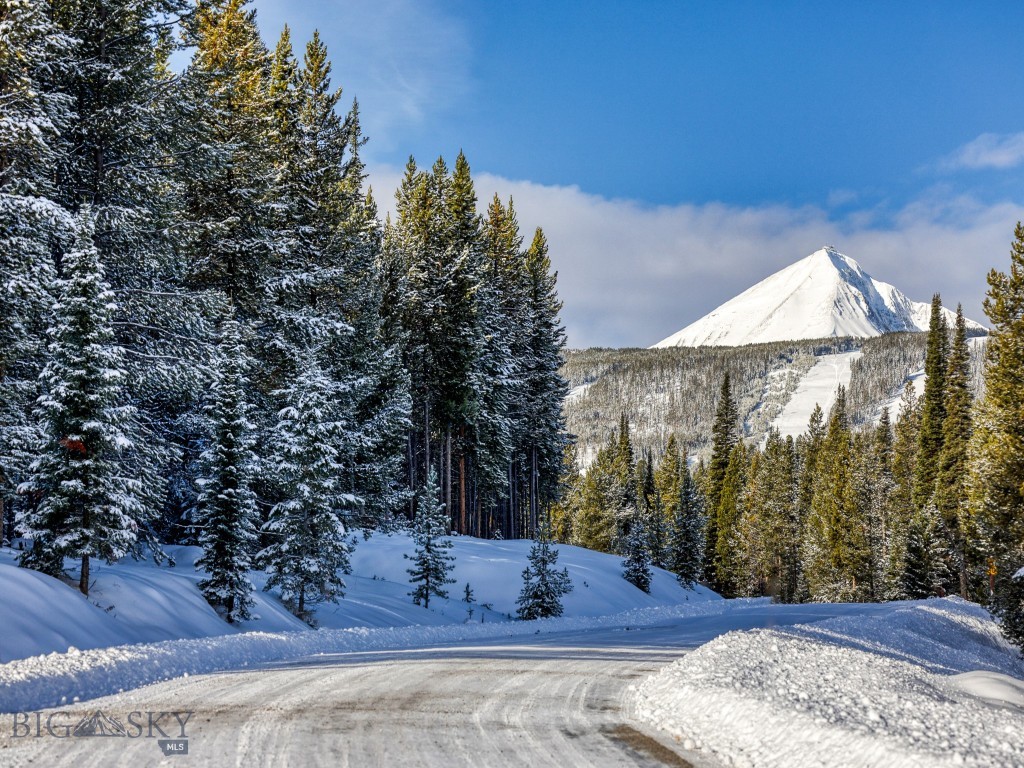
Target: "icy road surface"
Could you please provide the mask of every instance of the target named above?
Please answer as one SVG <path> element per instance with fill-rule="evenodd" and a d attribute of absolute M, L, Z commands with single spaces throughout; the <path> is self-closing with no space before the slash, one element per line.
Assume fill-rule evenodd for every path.
<path fill-rule="evenodd" d="M 758 604 L 730 610 L 723 615 L 675 620 L 663 626 L 629 629 L 624 627 L 407 650 L 326 655 L 250 670 L 184 678 L 41 713 L 42 724 L 54 712 L 53 723 L 78 722 L 97 711 L 124 724 L 145 721 L 147 714 L 130 718 L 128 713 L 193 712 L 185 726 L 188 754 L 163 756 L 160 731 L 138 737 L 60 738 L 49 735 L 12 737 L 12 714 L 3 715 L 0 733 L 0 765 L 16 768 L 45 765 L 92 766 L 130 765 L 213 766 L 518 766 L 564 768 L 571 766 L 714 766 L 706 755 L 685 752 L 670 738 L 636 721 L 628 704 L 630 687 L 692 648 L 730 630 L 811 622 L 835 616 L 872 615 L 891 610 L 883 605 L 823 605 L 777 606 Z M 180 736 L 180 727 L 171 716 L 157 722 L 170 740 Z"/>

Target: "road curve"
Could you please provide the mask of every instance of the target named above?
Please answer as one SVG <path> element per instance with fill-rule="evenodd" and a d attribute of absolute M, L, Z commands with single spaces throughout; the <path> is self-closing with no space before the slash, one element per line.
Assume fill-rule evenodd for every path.
<path fill-rule="evenodd" d="M 277 767 L 350 766 L 357 768 L 403 766 L 568 768 L 572 766 L 715 766 L 707 754 L 686 753 L 671 739 L 636 722 L 630 713 L 630 686 L 690 649 L 726 631 L 824 619 L 839 609 L 827 606 L 764 606 L 729 611 L 727 615 L 682 620 L 663 627 L 609 629 L 399 651 L 326 655 L 258 669 L 179 679 L 34 715 L 0 715 L 0 767 L 61 766 L 108 768 L 117 765 Z M 85 720 L 105 732 L 124 726 L 129 736 L 59 738 L 63 726 Z M 164 755 L 161 736 L 173 740 L 183 735 L 173 716 L 163 712 L 192 713 L 184 726 L 188 753 Z M 856 610 L 871 613 L 882 608 L 866 605 Z M 181 742 L 163 745 L 167 749 L 183 749 Z M 147 717 L 155 718 L 155 728 L 145 728 Z M 47 718 L 55 725 L 50 734 L 45 729 Z"/>

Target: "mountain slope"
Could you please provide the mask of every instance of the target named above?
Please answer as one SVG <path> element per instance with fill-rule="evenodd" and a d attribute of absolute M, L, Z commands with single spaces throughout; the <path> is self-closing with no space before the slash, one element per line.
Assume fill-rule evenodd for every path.
<path fill-rule="evenodd" d="M 928 330 L 930 304 L 913 301 L 892 285 L 873 279 L 854 260 L 827 246 L 766 278 L 687 327 L 658 343 L 653 347 L 738 346 L 749 344 L 833 337 L 867 338 L 894 332 Z M 984 333 L 984 326 L 968 320 L 969 332 Z M 949 324 L 955 319 L 952 312 L 945 310 Z"/>

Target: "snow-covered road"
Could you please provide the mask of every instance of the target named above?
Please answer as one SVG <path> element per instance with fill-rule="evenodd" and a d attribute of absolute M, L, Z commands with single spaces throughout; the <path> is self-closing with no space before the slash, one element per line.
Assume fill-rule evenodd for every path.
<path fill-rule="evenodd" d="M 730 630 L 808 622 L 838 615 L 873 614 L 887 610 L 884 606 L 774 606 L 764 604 L 733 608 L 722 615 L 679 619 L 657 627 L 605 629 L 494 640 L 410 650 L 324 655 L 252 670 L 183 678 L 41 714 L 41 736 L 12 736 L 12 715 L 5 715 L 0 736 L 0 765 L 16 768 L 41 765 L 108 766 L 114 765 L 363 766 L 539 766 L 710 765 L 708 756 L 683 752 L 668 737 L 636 721 L 630 710 L 630 687 L 693 647 Z M 97 710 L 125 725 L 129 738 L 60 738 L 47 734 L 45 724 L 52 712 L 68 712 L 53 719 L 56 724 L 75 723 Z M 165 757 L 159 745 L 161 732 L 147 733 L 150 711 L 169 739 L 179 738 L 181 729 L 173 715 L 160 719 L 160 712 L 193 712 L 184 727 L 189 755 Z M 21 729 L 35 732 L 34 714 Z"/>

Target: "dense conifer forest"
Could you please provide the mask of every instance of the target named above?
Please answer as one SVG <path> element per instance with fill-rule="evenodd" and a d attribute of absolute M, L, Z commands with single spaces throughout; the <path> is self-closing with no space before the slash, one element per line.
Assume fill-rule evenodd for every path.
<path fill-rule="evenodd" d="M 361 155 L 365 142 L 358 102 L 342 93 L 319 35 L 297 47 L 286 27 L 271 47 L 260 37 L 254 12 L 245 0 L 85 0 L 9 0 L 0 9 L 0 498 L 4 539 L 31 538 L 22 564 L 59 576 L 68 558 L 80 565 L 80 589 L 88 593 L 91 561 L 113 561 L 127 554 L 160 556 L 161 543 L 194 543 L 204 547 L 202 590 L 230 621 L 249 615 L 249 568 L 262 567 L 300 617 L 311 603 L 341 595 L 352 530 L 389 529 L 413 520 L 425 502 L 436 531 L 507 537 L 531 536 L 541 513 L 556 497 L 564 445 L 561 306 L 543 232 L 521 233 L 512 200 L 493 199 L 482 216 L 466 156 L 422 169 L 410 158 L 392 219 L 381 221 Z M 181 73 L 168 64 L 176 49 L 192 56 Z"/>

